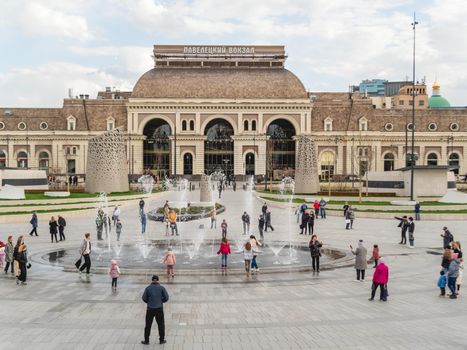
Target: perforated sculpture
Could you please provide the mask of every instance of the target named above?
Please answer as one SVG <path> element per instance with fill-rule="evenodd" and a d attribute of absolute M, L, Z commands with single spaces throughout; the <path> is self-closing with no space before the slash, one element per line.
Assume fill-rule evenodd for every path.
<path fill-rule="evenodd" d="M 86 179 L 85 184 L 86 192 L 92 193 L 101 192 L 124 192 L 129 190 L 127 162 L 126 163 L 125 146 L 123 137 L 120 131 L 117 129 L 105 133 L 89 140 L 87 156 Z"/>
<path fill-rule="evenodd" d="M 319 192 L 320 187 L 318 173 L 316 147 L 312 139 L 307 136 L 301 135 L 297 137 L 298 145 L 295 176 L 295 193 L 305 193 L 310 194 Z"/>

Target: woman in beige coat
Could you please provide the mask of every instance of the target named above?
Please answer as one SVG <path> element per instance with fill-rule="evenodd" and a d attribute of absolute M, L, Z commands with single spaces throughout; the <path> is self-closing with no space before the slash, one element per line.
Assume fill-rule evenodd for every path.
<path fill-rule="evenodd" d="M 357 275 L 356 281 L 360 281 L 363 282 L 365 277 L 365 271 L 367 268 L 367 250 L 364 246 L 363 244 L 363 240 L 359 240 L 358 245 L 358 247 L 354 250 L 352 246 L 350 244 L 350 248 L 352 252 L 355 256 L 355 261 L 356 277 Z"/>

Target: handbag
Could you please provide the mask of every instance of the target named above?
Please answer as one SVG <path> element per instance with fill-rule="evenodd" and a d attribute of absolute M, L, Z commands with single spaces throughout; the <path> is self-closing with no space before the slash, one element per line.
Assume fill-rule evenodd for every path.
<path fill-rule="evenodd" d="M 75 263 L 76 268 L 79 269 L 81 265 L 82 259 L 82 254 L 80 257 Z"/>
<path fill-rule="evenodd" d="M 385 285 L 383 291 L 383 297 L 382 299 L 383 301 L 387 301 L 388 295 L 389 297 L 387 285 Z"/>

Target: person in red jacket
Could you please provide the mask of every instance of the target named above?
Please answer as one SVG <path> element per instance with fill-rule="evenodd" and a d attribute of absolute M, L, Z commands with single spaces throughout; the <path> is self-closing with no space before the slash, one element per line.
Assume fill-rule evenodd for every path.
<path fill-rule="evenodd" d="M 313 205 L 315 213 L 315 217 L 317 220 L 319 215 L 320 205 L 319 203 L 316 199 Z"/>
<path fill-rule="evenodd" d="M 376 268 L 378 264 L 379 258 L 379 248 L 377 244 L 374 244 L 372 256 L 373 256 L 374 264 L 374 268 Z"/>
<path fill-rule="evenodd" d="M 223 237 L 221 242 L 220 247 L 217 253 L 217 255 L 221 254 L 221 267 L 222 269 L 226 269 L 227 267 L 227 258 L 228 254 L 231 254 L 230 246 L 228 242 L 226 237 Z"/>
<path fill-rule="evenodd" d="M 380 301 L 387 301 L 387 286 L 389 275 L 389 269 L 382 258 L 380 256 L 379 262 L 374 272 L 372 288 L 370 301 L 373 301 L 374 299 L 377 288 L 380 287 Z"/>

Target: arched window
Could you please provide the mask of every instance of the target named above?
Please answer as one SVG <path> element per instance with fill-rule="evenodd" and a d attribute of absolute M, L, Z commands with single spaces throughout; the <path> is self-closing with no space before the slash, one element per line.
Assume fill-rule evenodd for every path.
<path fill-rule="evenodd" d="M 294 126 L 288 120 L 282 119 L 276 119 L 267 127 L 267 134 L 269 138 L 267 146 L 267 169 L 268 173 L 274 176 L 274 171 L 279 170 L 287 171 L 288 170 L 295 170 L 295 142 L 294 137 L 296 133 Z M 277 175 L 282 175 L 278 173 Z"/>
<path fill-rule="evenodd" d="M 393 153 L 386 153 L 384 156 L 384 171 L 393 171 L 395 166 L 395 157 Z"/>
<path fill-rule="evenodd" d="M 224 119 L 214 119 L 207 124 L 204 131 L 204 135 L 206 136 L 205 145 L 205 149 L 204 168 L 206 173 L 210 174 L 216 171 L 224 171 L 225 175 L 230 175 L 233 173 L 234 165 L 234 142 L 232 138 L 234 131 L 232 125 Z"/>
<path fill-rule="evenodd" d="M 72 116 L 69 116 L 67 119 L 67 129 L 68 131 L 72 131 L 76 130 L 76 118 Z"/>
<path fill-rule="evenodd" d="M 28 154 L 24 151 L 20 151 L 17 156 L 17 167 L 20 168 L 28 168 Z"/>
<path fill-rule="evenodd" d="M 107 117 L 107 128 L 106 126 L 107 131 L 111 131 L 115 129 L 115 119 L 113 117 L 109 117 L 108 119 Z"/>
<path fill-rule="evenodd" d="M 368 129 L 368 120 L 364 117 L 363 117 L 359 119 L 359 131 L 367 131 Z"/>
<path fill-rule="evenodd" d="M 438 157 L 436 153 L 429 153 L 427 156 L 427 165 L 431 165 L 434 166 L 438 165 Z"/>
<path fill-rule="evenodd" d="M 329 151 L 326 151 L 322 152 L 319 158 L 320 162 L 320 170 L 321 170 L 320 174 L 321 180 L 328 180 L 333 177 L 335 170 L 335 156 L 333 152 Z"/>
<path fill-rule="evenodd" d="M 329 131 L 329 132 L 333 131 L 333 120 L 329 117 L 324 120 L 324 131 Z"/>
<path fill-rule="evenodd" d="M 49 167 L 49 156 L 48 152 L 43 151 L 39 153 L 39 169 L 43 170 L 47 170 Z"/>
<path fill-rule="evenodd" d="M 188 121 L 184 120 L 182 122 L 182 131 L 186 131 L 187 129 L 187 122 Z"/>
<path fill-rule="evenodd" d="M 458 153 L 454 153 L 454 152 L 449 155 L 449 165 L 454 173 L 457 175 L 459 174 L 459 162 L 460 158 Z"/>
<path fill-rule="evenodd" d="M 252 131 L 256 131 L 256 120 L 252 120 L 251 125 L 251 129 Z"/>
<path fill-rule="evenodd" d="M 189 124 L 191 132 L 192 131 L 196 130 L 195 129 L 195 124 L 194 120 L 190 120 Z"/>
<path fill-rule="evenodd" d="M 6 166 L 6 153 L 2 150 L 0 150 L 0 168 L 5 168 Z"/>
<path fill-rule="evenodd" d="M 143 133 L 146 137 L 143 145 L 144 149 L 143 154 L 143 164 L 145 169 L 150 169 L 155 171 L 155 175 L 162 177 L 170 175 L 170 150 L 171 150 L 169 137 L 171 133 L 171 129 L 168 123 L 161 119 L 156 118 L 147 123 L 144 128 Z"/>
<path fill-rule="evenodd" d="M 248 131 L 249 129 L 249 124 L 248 120 L 244 120 L 243 125 L 244 131 Z"/>
<path fill-rule="evenodd" d="M 193 173 L 193 155 L 190 153 L 188 152 L 184 154 L 183 159 L 183 174 L 186 175 L 192 175 Z"/>

